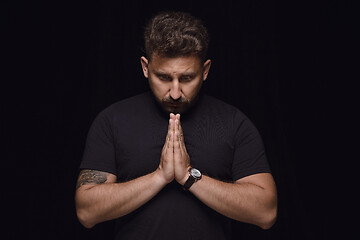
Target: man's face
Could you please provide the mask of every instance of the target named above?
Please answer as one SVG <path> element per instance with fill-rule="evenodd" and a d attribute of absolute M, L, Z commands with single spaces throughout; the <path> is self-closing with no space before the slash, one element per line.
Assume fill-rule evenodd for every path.
<path fill-rule="evenodd" d="M 211 63 L 209 59 L 204 63 L 196 56 L 188 56 L 171 58 L 163 57 L 153 54 L 150 62 L 144 57 L 141 58 L 141 62 L 144 74 L 145 77 L 149 79 L 149 85 L 155 97 L 165 112 L 170 113 L 183 113 L 193 105 L 196 99 L 202 85 L 202 82 L 206 80 Z"/>

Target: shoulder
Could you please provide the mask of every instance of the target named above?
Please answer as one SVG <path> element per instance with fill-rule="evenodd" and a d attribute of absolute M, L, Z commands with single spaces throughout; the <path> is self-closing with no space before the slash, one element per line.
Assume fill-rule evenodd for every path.
<path fill-rule="evenodd" d="M 216 98 L 205 94 L 204 99 L 204 105 L 207 109 L 207 114 L 214 120 L 223 124 L 231 133 L 242 134 L 248 135 L 249 133 L 257 135 L 258 131 L 253 123 L 240 109 L 235 106 Z"/>
<path fill-rule="evenodd" d="M 140 111 L 139 107 L 142 108 L 151 101 L 151 97 L 149 92 L 145 92 L 119 101 L 114 103 L 105 109 L 104 111 L 116 113 L 127 111 L 136 111 L 138 108 Z"/>
<path fill-rule="evenodd" d="M 205 107 L 207 112 L 213 116 L 221 117 L 223 119 L 227 119 L 228 121 L 232 121 L 241 122 L 247 120 L 248 120 L 248 118 L 243 112 L 233 105 L 229 104 L 224 101 L 209 95 L 204 94 L 203 103 Z"/>
<path fill-rule="evenodd" d="M 103 125 L 106 125 L 111 128 L 114 122 L 130 122 L 129 118 L 133 118 L 141 115 L 144 110 L 147 106 L 151 100 L 151 95 L 147 92 L 130 97 L 116 102 L 110 105 L 98 113 L 95 119 L 93 124 L 95 123 Z"/>
<path fill-rule="evenodd" d="M 101 115 L 106 116 L 111 118 L 116 117 L 122 115 L 126 115 L 132 113 L 141 111 L 144 108 L 146 108 L 146 104 L 148 104 L 151 99 L 150 95 L 147 91 L 146 93 L 142 93 L 122 100 L 116 102 L 107 107 L 98 114 Z"/>

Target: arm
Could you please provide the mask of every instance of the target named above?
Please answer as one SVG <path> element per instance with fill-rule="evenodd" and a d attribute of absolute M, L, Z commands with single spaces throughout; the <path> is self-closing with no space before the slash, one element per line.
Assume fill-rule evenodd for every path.
<path fill-rule="evenodd" d="M 275 184 L 271 173 L 261 173 L 245 177 L 233 183 L 224 182 L 205 176 L 194 184 L 189 190 L 200 200 L 208 206 L 221 214 L 233 219 L 240 221 L 257 225 L 264 229 L 268 229 L 274 224 L 277 213 L 277 197 Z M 180 116 L 176 114 L 174 148 L 175 179 L 182 185 L 184 185 L 189 175 L 188 170 L 190 166 L 190 161 L 183 138 L 182 128 L 180 122 Z"/>
<path fill-rule="evenodd" d="M 268 229 L 274 224 L 277 213 L 277 203 L 276 188 L 271 174 L 267 173 L 260 173 L 243 178 L 233 183 L 228 183 L 216 180 L 209 177 L 205 176 L 200 180 L 193 184 L 190 190 L 194 195 L 208 206 L 218 212 L 230 218 L 240 221 L 257 225 L 264 229 Z"/>
<path fill-rule="evenodd" d="M 120 183 L 116 183 L 116 176 L 112 174 L 104 172 L 92 170 L 82 170 L 79 175 L 75 197 L 77 215 L 81 223 L 86 227 L 90 228 L 100 222 L 117 218 L 125 215 L 135 210 L 147 202 L 157 194 L 167 183 L 171 182 L 174 178 L 173 149 L 173 136 L 174 120 L 170 119 L 166 141 L 162 150 L 160 162 L 158 169 L 152 173 L 146 175 L 127 182 Z"/>
<path fill-rule="evenodd" d="M 130 181 L 122 183 L 116 183 L 116 176 L 112 174 L 104 172 L 92 170 L 82 170 L 79 175 L 75 197 L 76 209 L 79 220 L 85 227 L 90 228 L 100 222 L 117 218 L 125 215 L 140 207 L 156 195 L 166 184 L 162 179 L 157 171 Z"/>

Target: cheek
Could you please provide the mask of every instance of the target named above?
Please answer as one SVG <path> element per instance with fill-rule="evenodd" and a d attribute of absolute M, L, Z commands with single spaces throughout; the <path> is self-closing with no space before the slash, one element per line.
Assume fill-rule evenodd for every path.
<path fill-rule="evenodd" d="M 192 82 L 187 85 L 183 87 L 183 92 L 186 97 L 191 99 L 192 98 L 197 95 L 197 92 L 198 94 L 200 87 L 201 89 L 202 81 L 195 81 L 197 82 Z"/>
<path fill-rule="evenodd" d="M 166 95 L 168 91 L 168 87 L 164 84 L 160 82 L 154 81 L 149 79 L 149 85 L 151 89 L 156 96 L 160 98 L 162 98 Z"/>

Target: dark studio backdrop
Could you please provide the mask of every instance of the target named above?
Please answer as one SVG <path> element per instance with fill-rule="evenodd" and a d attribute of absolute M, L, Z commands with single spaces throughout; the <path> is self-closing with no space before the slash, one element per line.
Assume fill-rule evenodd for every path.
<path fill-rule="evenodd" d="M 7 77 L 2 80 L 4 100 L 2 104 L 7 117 L 1 119 L 1 135 L 7 139 L 4 143 L 6 168 L 4 176 L 8 184 L 4 184 L 2 198 L 5 202 L 5 239 L 19 239 L 23 237 L 38 239 L 104 239 L 111 236 L 111 222 L 100 224 L 89 230 L 81 226 L 75 215 L 74 198 L 75 184 L 88 130 L 95 117 L 102 109 L 115 102 L 148 90 L 147 83 L 141 72 L 140 63 L 143 44 L 142 35 L 144 25 L 149 18 L 160 10 L 176 10 L 187 11 L 202 19 L 209 30 L 211 38 L 209 53 L 212 63 L 210 74 L 204 86 L 205 92 L 239 108 L 254 122 L 263 137 L 268 157 L 278 189 L 279 205 L 278 220 L 272 229 L 265 231 L 247 224 L 237 224 L 234 230 L 234 239 L 308 239 L 327 239 L 335 234 L 345 220 L 337 217 L 340 211 L 337 206 L 337 200 L 344 186 L 333 178 L 339 178 L 341 134 L 336 125 L 343 107 L 338 99 L 346 96 L 341 87 L 347 77 L 343 68 L 353 68 L 345 60 L 352 54 L 347 51 L 354 32 L 351 24 L 354 19 L 350 2 L 340 5 L 339 1 L 267 1 L 263 0 L 245 1 L 151 1 L 133 0 L 129 1 L 93 1 L 4 2 L 1 11 L 5 25 L 4 46 L 6 61 L 4 68 Z"/>

